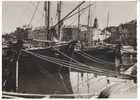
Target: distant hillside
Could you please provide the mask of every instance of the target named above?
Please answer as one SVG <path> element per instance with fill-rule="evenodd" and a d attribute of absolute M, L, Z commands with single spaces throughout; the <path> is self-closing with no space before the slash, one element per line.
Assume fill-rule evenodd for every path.
<path fill-rule="evenodd" d="M 104 29 L 103 31 L 107 30 L 108 31 L 112 33 L 110 38 L 106 39 L 105 42 L 110 43 L 116 43 L 120 42 L 124 44 L 124 45 L 128 45 L 135 46 L 137 45 L 136 39 L 137 41 L 136 36 L 137 33 L 136 28 L 136 20 L 133 20 L 129 22 L 124 24 L 120 24 L 119 26 L 112 26 Z"/>

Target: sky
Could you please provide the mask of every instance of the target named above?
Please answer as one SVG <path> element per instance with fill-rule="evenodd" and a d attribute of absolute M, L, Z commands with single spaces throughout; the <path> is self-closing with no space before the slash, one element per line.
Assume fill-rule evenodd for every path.
<path fill-rule="evenodd" d="M 29 23 L 30 21 L 35 9 L 36 5 L 39 3 L 39 6 L 33 19 L 31 25 L 34 27 L 44 26 L 44 3 L 43 1 L 39 2 L 32 1 L 20 1 L 22 2 L 16 1 L 3 1 L 2 4 L 2 33 L 8 33 L 13 32 L 16 28 L 17 27 L 21 27 L 24 25 L 30 24 Z M 91 17 L 90 24 L 92 25 L 94 21 L 94 18 L 97 17 L 98 21 L 99 28 L 103 29 L 103 28 L 107 26 L 107 18 L 108 12 L 109 14 L 109 24 L 108 26 L 116 26 L 122 23 L 128 22 L 132 20 L 136 19 L 136 7 L 137 3 L 134 1 L 122 1 L 124 2 L 117 1 L 111 2 L 113 1 L 95 1 L 97 2 L 90 1 L 92 2 L 87 2 L 82 5 L 81 8 L 83 8 L 87 6 L 89 4 L 93 4 L 93 6 L 91 8 Z M 67 14 L 74 8 L 79 4 L 79 1 L 76 2 L 72 1 L 64 1 L 62 4 L 62 18 Z M 51 15 L 51 19 L 50 24 L 52 25 L 56 24 L 57 20 L 56 19 L 56 1 L 52 1 L 51 4 L 51 12 L 50 10 Z M 88 13 L 88 9 L 82 12 L 81 13 L 81 24 L 87 25 Z M 77 25 L 78 17 L 77 15 L 69 19 L 64 22 L 65 25 Z"/>

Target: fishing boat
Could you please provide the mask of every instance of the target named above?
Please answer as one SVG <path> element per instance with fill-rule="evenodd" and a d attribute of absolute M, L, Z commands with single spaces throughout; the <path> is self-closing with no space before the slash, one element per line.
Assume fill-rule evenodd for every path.
<path fill-rule="evenodd" d="M 43 44 L 42 48 L 36 47 L 38 48 L 23 48 L 23 44 L 25 44 L 25 41 L 18 40 L 17 43 L 13 43 L 6 47 L 7 48 L 3 47 L 3 74 L 3 97 L 6 98 L 73 98 L 80 97 L 85 98 L 93 97 L 94 94 L 76 94 L 72 86 L 71 77 L 71 72 L 77 72 L 81 74 L 81 76 L 86 73 L 87 75 L 92 74 L 102 76 L 113 77 L 123 79 L 133 80 L 135 76 L 128 74 L 120 73 L 116 72 L 115 61 L 115 57 L 114 50 L 116 49 L 105 45 L 87 48 L 80 48 L 78 40 L 74 40 L 64 41 L 59 40 L 61 35 L 60 33 L 61 23 L 83 4 L 86 2 L 84 1 L 80 2 L 74 9 L 61 19 L 61 1 L 59 1 L 57 5 L 58 17 L 58 23 L 51 28 L 50 27 L 50 1 L 46 1 L 44 4 L 45 15 L 46 20 L 45 20 L 47 35 L 47 39 L 45 40 L 32 39 L 31 41 L 32 43 L 36 42 L 39 44 Z M 58 27 L 57 36 L 55 36 L 56 32 L 54 31 L 54 27 Z M 56 41 L 54 41 L 54 37 L 59 39 Z M 81 11 L 79 10 L 77 14 Z M 94 96 L 97 97 L 97 94 Z M 79 74 L 78 77 L 79 79 Z M 98 93 L 99 95 L 99 90 Z"/>

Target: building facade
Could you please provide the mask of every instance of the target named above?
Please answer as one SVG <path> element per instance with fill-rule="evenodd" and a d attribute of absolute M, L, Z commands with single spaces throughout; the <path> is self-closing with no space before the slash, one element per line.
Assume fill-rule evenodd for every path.
<path fill-rule="evenodd" d="M 79 40 L 80 29 L 79 31 L 78 27 L 74 26 L 64 26 L 62 29 L 62 34 L 61 32 L 62 36 L 61 40 L 64 41 L 77 40 Z"/>

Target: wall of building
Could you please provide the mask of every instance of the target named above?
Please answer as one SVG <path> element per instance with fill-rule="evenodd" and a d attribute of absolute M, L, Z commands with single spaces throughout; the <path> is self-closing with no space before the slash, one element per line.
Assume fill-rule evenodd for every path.
<path fill-rule="evenodd" d="M 79 38 L 79 29 L 77 27 L 67 26 L 68 27 L 63 27 L 62 30 L 62 41 L 76 40 L 80 39 Z"/>
<path fill-rule="evenodd" d="M 21 40 L 25 40 L 28 39 L 28 30 L 29 32 L 30 28 L 21 28 L 19 27 L 15 30 L 16 31 L 11 34 L 14 35 L 17 39 Z"/>
<path fill-rule="evenodd" d="M 37 30 L 33 30 L 29 31 L 28 38 L 31 39 L 45 40 L 46 40 L 46 30 L 44 29 L 35 29 Z"/>

